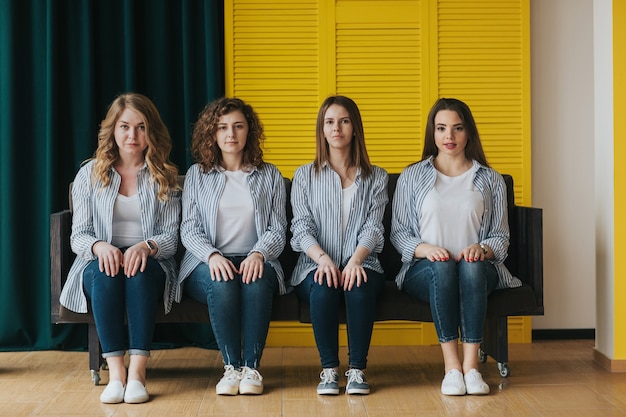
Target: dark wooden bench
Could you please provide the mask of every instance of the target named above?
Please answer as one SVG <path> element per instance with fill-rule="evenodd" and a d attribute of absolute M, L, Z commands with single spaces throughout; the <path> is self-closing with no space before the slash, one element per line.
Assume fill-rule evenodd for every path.
<path fill-rule="evenodd" d="M 518 206 L 514 202 L 512 176 L 504 175 L 507 187 L 511 238 L 509 253 L 506 264 L 512 274 L 523 282 L 522 287 L 495 291 L 490 295 L 486 321 L 485 338 L 480 351 L 482 363 L 490 356 L 497 361 L 501 376 L 509 376 L 508 353 L 508 329 L 507 316 L 543 315 L 543 264 L 542 209 Z M 59 302 L 60 293 L 75 255 L 70 249 L 71 209 L 50 214 L 51 299 L 51 323 L 88 323 L 89 364 L 94 384 L 100 382 L 99 370 L 103 362 L 92 313 L 75 313 L 64 308 Z M 391 218 L 391 201 L 399 174 L 390 174 L 389 179 L 389 189 L 390 201 L 386 209 L 384 219 L 386 242 L 380 258 L 386 277 L 386 286 L 377 308 L 376 321 L 401 320 L 432 322 L 429 304 L 413 300 L 397 289 L 394 279 L 401 265 L 400 256 L 388 240 Z M 159 309 L 156 323 L 210 323 L 207 306 L 186 298 L 179 304 L 175 303 L 170 313 L 166 315 Z M 310 323 L 309 305 L 299 302 L 294 293 L 281 296 L 276 296 L 274 300 L 272 320 Z M 288 277 L 298 256 L 287 245 L 280 259 Z M 287 219 L 291 220 L 291 209 L 288 197 L 287 202 Z M 290 189 L 290 181 L 285 179 L 288 196 Z"/>

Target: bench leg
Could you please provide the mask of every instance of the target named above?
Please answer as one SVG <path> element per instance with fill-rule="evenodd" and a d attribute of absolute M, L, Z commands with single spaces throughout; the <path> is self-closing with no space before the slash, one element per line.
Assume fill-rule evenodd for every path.
<path fill-rule="evenodd" d="M 482 362 L 486 362 L 486 355 L 490 356 L 497 361 L 500 374 L 503 377 L 508 377 L 510 373 L 508 361 L 508 320 L 505 315 L 504 317 L 487 317 L 485 325 L 485 336 L 481 347 L 480 358 Z"/>
<path fill-rule="evenodd" d="M 99 373 L 102 361 L 101 350 L 100 344 L 95 324 L 89 322 L 88 327 L 88 338 L 89 360 L 89 364 L 91 372 L 91 378 L 95 385 L 99 385 L 100 379 L 100 375 Z"/>

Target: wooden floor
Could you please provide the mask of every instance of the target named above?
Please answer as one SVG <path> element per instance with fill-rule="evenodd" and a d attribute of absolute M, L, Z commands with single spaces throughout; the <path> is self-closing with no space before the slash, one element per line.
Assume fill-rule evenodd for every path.
<path fill-rule="evenodd" d="M 373 387 L 370 396 L 318 396 L 315 391 L 320 371 L 317 352 L 314 348 L 266 348 L 262 370 L 266 392 L 261 396 L 217 397 L 214 388 L 223 371 L 219 352 L 193 348 L 154 351 L 149 363 L 148 384 L 151 400 L 141 405 L 106 405 L 100 403 L 99 396 L 105 385 L 94 386 L 90 378 L 87 353 L 51 351 L 37 352 L 0 352 L 0 416 L 135 416 L 312 416 L 394 416 L 481 416 L 508 417 L 525 416 L 586 417 L 626 416 L 626 374 L 608 373 L 593 361 L 593 340 L 575 341 L 537 341 L 532 344 L 510 346 L 510 378 L 501 378 L 495 363 L 491 358 L 480 369 L 491 388 L 491 395 L 484 397 L 447 397 L 441 395 L 442 361 L 439 346 L 401 347 L 371 347 L 369 360 L 368 378 Z M 101 371 L 103 384 L 107 382 L 107 371 Z M 342 348 L 341 359 L 345 363 L 346 351 Z M 341 376 L 341 385 L 345 385 L 345 377 Z"/>

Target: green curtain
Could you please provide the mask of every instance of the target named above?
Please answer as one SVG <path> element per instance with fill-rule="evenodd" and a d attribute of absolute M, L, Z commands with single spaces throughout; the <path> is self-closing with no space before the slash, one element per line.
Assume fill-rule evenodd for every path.
<path fill-rule="evenodd" d="M 172 158 L 183 174 L 192 163 L 189 150 L 192 125 L 204 105 L 224 93 L 223 58 L 223 5 L 221 0 L 0 0 L 0 350 L 46 349 L 80 347 L 86 340 L 85 328 L 80 325 L 50 325 L 49 244 L 49 214 L 68 207 L 68 184 L 74 177 L 81 162 L 92 155 L 96 147 L 97 131 L 108 105 L 119 92 L 133 91 L 147 95 L 154 101 L 170 131 L 174 142 Z M 168 335 L 190 339 L 190 343 L 206 344 L 211 342 L 210 330 L 179 328 L 158 329 L 157 335 L 169 344 Z"/>

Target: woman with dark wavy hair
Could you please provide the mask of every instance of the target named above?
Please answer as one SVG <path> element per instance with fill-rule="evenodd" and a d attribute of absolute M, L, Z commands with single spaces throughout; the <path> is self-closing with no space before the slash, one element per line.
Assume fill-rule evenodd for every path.
<path fill-rule="evenodd" d="M 400 175 L 394 195 L 390 241 L 402 256 L 403 265 L 396 279 L 399 288 L 415 298 L 429 303 L 444 358 L 445 374 L 441 387 L 443 395 L 485 395 L 491 391 L 478 371 L 478 350 L 483 339 L 488 295 L 496 288 L 514 287 L 522 284 L 507 269 L 504 264 L 509 244 L 506 189 L 503 177 L 488 165 L 472 113 L 464 102 L 453 98 L 441 98 L 431 107 L 426 126 L 422 160 L 406 168 Z M 458 351 L 459 332 L 463 353 L 461 362 Z"/>
<path fill-rule="evenodd" d="M 169 160 L 171 141 L 168 131 L 153 103 L 141 94 L 127 93 L 119 95 L 111 104 L 98 134 L 98 146 L 94 156 L 83 165 L 77 174 L 72 187 L 73 211 L 71 242 L 72 250 L 77 254 L 60 297 L 61 304 L 72 311 L 86 313 L 90 302 L 103 352 L 109 371 L 109 382 L 100 398 L 103 403 L 141 403 L 149 400 L 145 385 L 147 360 L 149 356 L 158 304 L 162 299 L 166 314 L 171 309 L 178 271 L 173 256 L 177 249 L 181 191 L 177 184 L 177 169 Z M 127 372 L 123 359 L 127 349 L 130 358 Z"/>
<path fill-rule="evenodd" d="M 261 143 L 264 138 L 263 126 L 252 107 L 240 99 L 224 97 L 217 100 L 205 107 L 195 125 L 192 140 L 192 153 L 197 162 L 187 172 L 183 194 L 183 214 L 181 226 L 181 240 L 186 249 L 180 270 L 177 300 L 181 299 L 183 292 L 198 301 L 208 305 L 212 328 L 223 358 L 225 372 L 215 388 L 217 395 L 259 394 L 263 392 L 262 376 L 258 371 L 270 323 L 273 297 L 275 293 L 285 294 L 284 274 L 278 259 L 284 247 L 286 238 L 286 192 L 283 177 L 274 165 L 264 162 Z"/>

